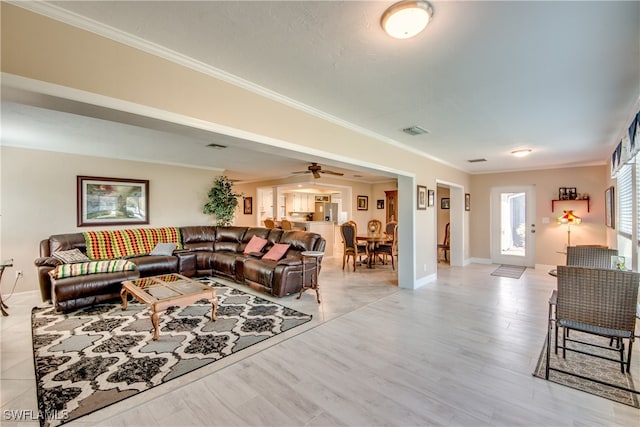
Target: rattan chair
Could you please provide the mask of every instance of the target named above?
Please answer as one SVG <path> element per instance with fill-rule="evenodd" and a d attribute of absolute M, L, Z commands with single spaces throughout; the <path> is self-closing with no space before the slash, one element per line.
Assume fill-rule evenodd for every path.
<path fill-rule="evenodd" d="M 577 341 L 569 338 L 568 331 L 573 330 L 615 339 L 616 347 L 600 345 L 588 344 L 599 348 L 619 352 L 619 358 L 612 358 L 582 351 L 579 352 L 619 363 L 623 372 L 629 372 L 635 331 L 636 311 L 640 274 L 635 272 L 568 266 L 558 266 L 558 288 L 552 296 L 550 302 L 546 357 L 547 365 L 545 376 L 548 380 L 550 369 L 572 375 L 574 374 L 549 366 L 551 346 L 551 332 L 555 324 L 555 353 L 561 347 L 563 359 L 568 351 L 579 351 L 568 347 L 566 342 Z M 563 330 L 562 346 L 558 345 L 558 328 Z M 626 360 L 624 355 L 625 339 L 628 344 Z M 555 316 L 552 316 L 552 305 L 555 305 Z"/>
<path fill-rule="evenodd" d="M 270 229 L 274 229 L 275 227 L 275 223 L 273 219 L 265 219 L 264 222 L 265 227 Z"/>
<path fill-rule="evenodd" d="M 618 250 L 591 246 L 569 246 L 567 249 L 566 266 L 578 266 L 595 268 L 610 269 L 611 267 L 611 256 L 618 256 Z"/>
<path fill-rule="evenodd" d="M 340 228 L 343 244 L 343 265 L 342 267 L 343 271 L 348 262 L 349 257 L 353 258 L 353 270 L 356 271 L 356 261 L 360 261 L 363 256 L 368 257 L 368 246 L 365 244 L 359 244 L 356 238 L 357 234 L 357 227 L 356 223 L 352 221 L 349 221 L 342 224 Z"/>

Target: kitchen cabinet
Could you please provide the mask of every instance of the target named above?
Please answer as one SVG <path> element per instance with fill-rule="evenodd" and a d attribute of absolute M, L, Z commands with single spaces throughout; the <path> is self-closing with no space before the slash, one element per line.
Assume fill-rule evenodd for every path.
<path fill-rule="evenodd" d="M 314 212 L 315 208 L 315 196 L 305 193 L 299 193 L 293 192 L 288 195 L 286 200 L 288 212 L 306 212 L 304 213 Z"/>

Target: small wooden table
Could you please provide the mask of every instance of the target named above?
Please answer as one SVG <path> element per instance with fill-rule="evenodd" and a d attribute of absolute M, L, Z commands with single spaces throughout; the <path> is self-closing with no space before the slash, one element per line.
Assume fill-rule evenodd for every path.
<path fill-rule="evenodd" d="M 316 293 L 318 303 L 320 303 L 319 287 L 318 278 L 319 260 L 325 253 L 321 251 L 301 251 L 302 263 L 302 286 L 297 299 L 301 298 L 303 292 L 308 289 L 314 289 Z M 313 267 L 307 266 L 306 259 L 311 257 L 314 261 Z M 306 277 L 309 277 L 309 285 L 307 285 Z"/>
<path fill-rule="evenodd" d="M 200 282 L 178 274 L 167 274 L 158 276 L 149 277 L 128 281 L 123 281 L 120 294 L 122 299 L 122 310 L 127 310 L 127 295 L 131 294 L 135 299 L 151 308 L 151 319 L 154 329 L 153 340 L 157 340 L 159 335 L 159 322 L 160 314 L 165 311 L 168 307 L 175 306 L 183 307 L 194 303 L 202 299 L 208 299 L 212 304 L 211 320 L 217 321 L 216 312 L 218 305 L 218 299 L 215 289 Z"/>

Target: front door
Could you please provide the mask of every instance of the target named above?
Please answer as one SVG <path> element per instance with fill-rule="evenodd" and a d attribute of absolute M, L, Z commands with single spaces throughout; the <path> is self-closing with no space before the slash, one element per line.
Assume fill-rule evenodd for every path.
<path fill-rule="evenodd" d="M 494 187 L 491 192 L 491 250 L 493 263 L 534 267 L 535 263 L 535 186 L 512 186 L 508 187 Z"/>

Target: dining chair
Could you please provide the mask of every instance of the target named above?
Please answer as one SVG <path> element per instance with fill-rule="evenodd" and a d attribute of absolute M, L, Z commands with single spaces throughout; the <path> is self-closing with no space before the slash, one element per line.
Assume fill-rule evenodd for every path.
<path fill-rule="evenodd" d="M 450 249 L 450 223 L 447 223 L 445 227 L 445 231 L 444 235 L 443 242 L 442 244 L 438 244 L 438 250 L 442 250 L 443 251 L 444 261 L 447 262 L 448 260 L 448 253 Z"/>
<path fill-rule="evenodd" d="M 376 219 L 372 219 L 368 221 L 367 226 L 367 232 L 378 234 L 382 232 L 382 222 Z"/>
<path fill-rule="evenodd" d="M 387 257 L 391 258 L 392 269 L 395 270 L 395 265 L 394 258 L 397 257 L 397 222 L 393 228 L 392 233 L 386 233 L 392 236 L 391 242 L 387 243 L 382 243 L 377 246 L 374 251 L 374 256 L 382 255 L 382 263 L 386 264 Z"/>
<path fill-rule="evenodd" d="M 345 265 L 348 265 L 348 259 L 349 257 L 353 258 L 353 270 L 356 271 L 356 261 L 361 261 L 362 256 L 368 256 L 368 248 L 366 244 L 358 244 L 357 237 L 357 224 L 352 221 L 344 222 L 340 227 L 340 232 L 342 237 L 343 247 L 343 264 L 342 268 L 344 271 Z"/>
<path fill-rule="evenodd" d="M 306 231 L 306 227 L 294 227 L 290 221 L 286 219 L 282 219 L 280 223 L 282 229 L 285 230 L 293 230 Z"/>
<path fill-rule="evenodd" d="M 270 229 L 274 229 L 275 227 L 275 223 L 273 219 L 265 219 L 264 222 L 265 227 Z"/>
<path fill-rule="evenodd" d="M 640 279 L 640 273 L 608 269 L 571 266 L 557 266 L 557 291 L 554 291 L 549 303 L 549 322 L 547 339 L 545 379 L 548 379 L 550 370 L 570 373 L 549 366 L 551 342 L 551 332 L 555 324 L 555 353 L 561 347 L 562 357 L 566 358 L 566 351 L 578 351 L 584 354 L 620 363 L 621 371 L 629 371 L 631 360 L 636 318 L 636 309 Z M 570 329 L 588 334 L 609 338 L 616 343 L 615 347 L 588 343 L 569 337 Z M 603 350 L 617 351 L 620 355 L 616 358 L 568 347 L 567 342 L 578 343 Z M 558 345 L 558 328 L 563 330 L 562 346 Z M 626 360 L 624 356 L 625 340 L 628 344 Z M 553 315 L 552 305 L 555 305 L 555 315 Z"/>
<path fill-rule="evenodd" d="M 397 225 L 397 221 L 389 221 L 385 226 L 385 234 L 392 235 L 394 234 L 394 230 Z"/>

